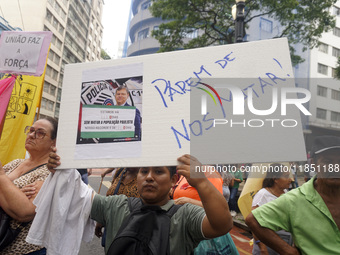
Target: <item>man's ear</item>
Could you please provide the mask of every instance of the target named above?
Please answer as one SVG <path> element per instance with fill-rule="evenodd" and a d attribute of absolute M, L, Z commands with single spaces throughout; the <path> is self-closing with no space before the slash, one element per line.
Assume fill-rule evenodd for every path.
<path fill-rule="evenodd" d="M 171 179 L 171 183 L 173 187 L 176 183 L 177 183 L 179 179 L 179 175 L 178 174 L 174 174 Z"/>

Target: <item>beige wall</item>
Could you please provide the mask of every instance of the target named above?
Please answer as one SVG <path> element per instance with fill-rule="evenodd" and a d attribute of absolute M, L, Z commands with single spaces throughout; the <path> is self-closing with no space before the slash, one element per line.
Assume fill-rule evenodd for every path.
<path fill-rule="evenodd" d="M 17 1 L 11 0 L 0 0 L 1 10 L 2 8 L 2 13 L 5 19 L 9 22 L 12 27 L 20 27 L 24 31 L 41 31 L 43 28 L 43 22 L 45 18 L 46 12 L 46 8 L 47 0 L 21 0 Z M 21 10 L 22 17 L 21 21 L 20 9 Z"/>

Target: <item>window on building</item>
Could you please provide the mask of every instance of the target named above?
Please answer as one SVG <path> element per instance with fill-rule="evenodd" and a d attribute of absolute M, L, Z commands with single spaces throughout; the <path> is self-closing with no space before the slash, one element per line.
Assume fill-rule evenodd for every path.
<path fill-rule="evenodd" d="M 46 99 L 44 98 L 42 98 L 41 103 L 41 108 L 46 109 Z"/>
<path fill-rule="evenodd" d="M 55 113 L 54 117 L 57 118 L 59 117 L 60 107 L 60 103 L 56 103 Z"/>
<path fill-rule="evenodd" d="M 41 107 L 50 111 L 53 111 L 54 103 L 54 102 L 45 98 L 42 98 L 41 103 Z"/>
<path fill-rule="evenodd" d="M 60 13 L 62 20 L 64 20 L 65 21 L 67 16 L 66 15 L 65 11 L 61 10 L 61 13 Z"/>
<path fill-rule="evenodd" d="M 61 49 L 62 43 L 59 39 L 56 39 L 56 41 L 55 46 L 59 49 Z"/>
<path fill-rule="evenodd" d="M 48 54 L 48 59 L 52 61 L 53 61 L 53 59 L 54 53 L 51 49 Z"/>
<path fill-rule="evenodd" d="M 141 9 L 141 10 L 145 10 L 149 8 L 151 5 L 151 1 L 147 1 L 143 3 L 142 2 Z"/>
<path fill-rule="evenodd" d="M 336 27 L 333 29 L 333 34 L 336 36 L 340 37 L 340 28 Z"/>
<path fill-rule="evenodd" d="M 44 84 L 43 91 L 51 95 L 55 96 L 56 87 L 48 82 L 45 81 Z"/>
<path fill-rule="evenodd" d="M 331 98 L 335 100 L 339 100 L 340 102 L 340 91 L 339 91 L 332 89 L 331 96 Z"/>
<path fill-rule="evenodd" d="M 55 96 L 56 88 L 55 86 L 51 84 L 50 87 L 49 94 L 52 94 L 50 95 Z"/>
<path fill-rule="evenodd" d="M 63 82 L 63 74 L 61 74 L 59 75 L 59 82 L 58 82 L 59 87 L 61 88 L 62 87 L 62 82 Z M 65 63 L 64 60 L 63 63 Z M 65 64 L 64 64 L 65 65 Z"/>
<path fill-rule="evenodd" d="M 340 113 L 338 112 L 331 111 L 331 121 L 336 122 L 340 122 Z"/>
<path fill-rule="evenodd" d="M 53 62 L 58 65 L 59 65 L 60 61 L 60 57 L 56 54 L 55 54 Z"/>
<path fill-rule="evenodd" d="M 56 81 L 57 81 L 58 73 L 56 70 L 48 65 L 47 66 L 46 71 L 46 75 L 50 76 L 52 78 Z"/>
<path fill-rule="evenodd" d="M 52 19 L 52 15 L 50 11 L 47 11 L 46 15 L 46 19 L 51 23 Z"/>
<path fill-rule="evenodd" d="M 318 73 L 326 75 L 328 74 L 328 66 L 318 63 Z"/>
<path fill-rule="evenodd" d="M 326 120 L 327 114 L 327 110 L 319 108 L 315 109 L 317 110 L 316 113 L 316 118 L 321 119 L 322 119 Z"/>
<path fill-rule="evenodd" d="M 332 77 L 335 78 L 336 78 L 336 69 L 334 68 L 332 68 Z"/>
<path fill-rule="evenodd" d="M 169 29 L 165 29 L 163 33 L 165 35 L 170 35 L 170 30 Z"/>
<path fill-rule="evenodd" d="M 52 44 L 55 44 L 57 38 L 53 35 L 51 41 Z M 45 29 L 44 31 L 46 31 Z"/>
<path fill-rule="evenodd" d="M 52 68 L 48 65 L 47 64 L 46 71 L 46 75 L 51 76 L 51 74 Z"/>
<path fill-rule="evenodd" d="M 57 95 L 57 101 L 61 101 L 61 90 L 62 92 L 61 88 L 58 88 Z"/>
<path fill-rule="evenodd" d="M 328 54 L 328 45 L 323 43 L 319 43 L 321 44 L 318 46 L 319 51 L 324 53 Z"/>
<path fill-rule="evenodd" d="M 49 83 L 45 81 L 44 83 L 43 90 L 44 92 L 48 93 L 49 91 L 49 89 L 50 83 Z"/>
<path fill-rule="evenodd" d="M 340 49 L 333 47 L 332 52 L 332 56 L 337 57 L 337 58 L 340 57 Z"/>
<path fill-rule="evenodd" d="M 327 88 L 319 85 L 317 87 L 317 94 L 318 96 L 327 97 Z"/>
<path fill-rule="evenodd" d="M 53 111 L 54 106 L 54 102 L 49 100 L 47 102 L 47 110 L 52 111 Z"/>
<path fill-rule="evenodd" d="M 52 24 L 55 29 L 58 30 L 58 26 L 59 22 L 55 19 L 57 18 L 54 18 Z"/>
<path fill-rule="evenodd" d="M 141 40 L 147 38 L 149 34 L 149 28 L 145 28 L 147 29 L 144 29 L 138 32 L 138 40 Z"/>
<path fill-rule="evenodd" d="M 197 38 L 198 32 L 199 31 L 195 30 L 193 31 L 192 31 L 188 33 L 186 33 L 185 37 L 188 38 L 192 38 L 190 39 Z"/>
<path fill-rule="evenodd" d="M 260 29 L 265 32 L 272 33 L 273 23 L 273 22 L 267 19 L 261 17 L 260 20 Z"/>
<path fill-rule="evenodd" d="M 63 26 L 60 24 L 59 25 L 59 32 L 62 36 L 64 34 L 64 30 L 65 30 Z"/>
<path fill-rule="evenodd" d="M 333 15 L 338 16 L 340 16 L 340 8 L 335 6 L 333 6 Z"/>

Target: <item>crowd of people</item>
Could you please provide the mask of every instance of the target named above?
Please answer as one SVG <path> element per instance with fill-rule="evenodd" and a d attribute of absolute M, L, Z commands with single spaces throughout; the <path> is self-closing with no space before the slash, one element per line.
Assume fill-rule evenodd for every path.
<path fill-rule="evenodd" d="M 197 178 L 190 177 L 190 171 L 201 164 L 199 160 L 190 155 L 179 156 L 177 166 L 168 166 L 133 168 L 112 168 L 102 173 L 104 177 L 109 172 L 114 172 L 111 186 L 105 196 L 98 195 L 83 182 L 88 181 L 79 172 L 72 170 L 55 170 L 62 160 L 58 155 L 55 147 L 57 127 L 57 121 L 51 118 L 39 119 L 30 127 L 24 128 L 27 135 L 25 147 L 31 157 L 24 159 L 17 159 L 0 168 L 0 203 L 2 214 L 11 217 L 9 229 L 19 229 L 17 236 L 5 243 L 0 239 L 0 254 L 62 254 L 63 247 L 70 247 L 76 238 L 84 239 L 85 233 L 90 231 L 101 239 L 105 254 L 239 254 L 229 232 L 233 225 L 233 217 L 236 213 L 238 192 L 244 177 L 239 169 L 232 173 L 204 172 Z M 250 228 L 254 236 L 253 254 L 340 254 L 340 137 L 322 136 L 316 138 L 311 153 L 312 163 L 317 171 L 316 175 L 299 187 L 296 179 L 293 188 L 291 176 L 286 172 L 268 171 L 261 188 L 253 198 L 252 211 L 246 218 L 246 223 Z M 64 207 L 63 200 L 69 199 L 69 204 L 77 210 L 65 210 L 57 220 L 52 204 L 49 211 L 39 209 L 46 201 L 45 197 L 51 193 L 51 185 L 53 178 L 61 181 L 62 173 L 72 173 L 64 183 L 55 183 L 61 193 L 52 194 L 50 198 L 62 194 L 62 190 L 78 188 L 69 198 L 59 197 L 59 207 Z M 70 233 L 64 233 L 62 228 L 57 230 L 49 229 L 48 238 L 33 231 L 39 227 L 49 226 L 46 221 L 59 222 L 63 220 L 68 224 Z M 81 228 L 84 233 L 71 232 Z M 75 254 L 79 247 L 67 254 Z M 281 165 L 272 163 L 272 169 Z M 89 172 L 85 169 L 82 174 Z"/>

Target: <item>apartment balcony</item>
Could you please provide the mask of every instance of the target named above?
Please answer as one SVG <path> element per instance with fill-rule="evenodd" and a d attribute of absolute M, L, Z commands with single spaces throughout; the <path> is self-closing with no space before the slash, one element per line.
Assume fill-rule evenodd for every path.
<path fill-rule="evenodd" d="M 148 54 L 156 53 L 159 48 L 159 44 L 157 40 L 151 37 L 148 38 L 145 38 L 138 41 L 136 41 L 129 46 L 127 52 L 127 56 L 134 56 Z"/>

